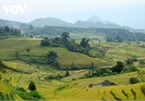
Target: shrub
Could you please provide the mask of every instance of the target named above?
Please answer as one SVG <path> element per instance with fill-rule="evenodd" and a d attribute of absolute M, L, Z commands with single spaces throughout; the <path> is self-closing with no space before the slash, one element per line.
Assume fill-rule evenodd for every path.
<path fill-rule="evenodd" d="M 26 90 L 24 88 L 20 87 L 16 89 L 20 91 L 22 92 L 25 92 Z"/>
<path fill-rule="evenodd" d="M 136 77 L 131 77 L 129 81 L 131 83 L 129 84 L 134 84 L 139 82 L 139 79 L 135 78 Z"/>
<path fill-rule="evenodd" d="M 29 84 L 28 89 L 32 91 L 36 90 L 36 86 L 34 82 L 32 80 Z"/>
<path fill-rule="evenodd" d="M 72 81 L 75 81 L 76 79 L 77 78 L 73 78 Z"/>
<path fill-rule="evenodd" d="M 31 95 L 27 92 L 17 92 L 18 95 L 24 100 L 35 100 L 34 97 L 30 96 Z"/>
<path fill-rule="evenodd" d="M 31 91 L 30 94 L 32 96 L 35 98 L 41 99 L 41 95 L 36 91 Z"/>
<path fill-rule="evenodd" d="M 58 86 L 56 90 L 59 91 L 64 89 L 68 87 L 70 85 L 68 84 L 63 84 L 65 85 L 60 85 L 59 88 Z"/>
<path fill-rule="evenodd" d="M 70 75 L 69 71 L 66 71 L 65 77 L 70 76 Z"/>
<path fill-rule="evenodd" d="M 134 66 L 130 66 L 132 67 L 126 68 L 125 67 L 124 72 L 130 72 L 137 71 L 137 68 Z"/>
<path fill-rule="evenodd" d="M 1 91 L 0 94 L 0 100 L 4 100 L 4 95 Z"/>
<path fill-rule="evenodd" d="M 141 85 L 141 90 L 145 96 L 145 85 L 143 85 L 142 87 Z"/>

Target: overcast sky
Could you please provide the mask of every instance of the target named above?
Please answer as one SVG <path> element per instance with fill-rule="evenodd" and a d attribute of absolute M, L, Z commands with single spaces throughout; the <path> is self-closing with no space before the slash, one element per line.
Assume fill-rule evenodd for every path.
<path fill-rule="evenodd" d="M 75 23 L 77 20 L 81 20 L 83 21 L 89 18 L 94 15 L 98 16 L 100 19 L 105 21 L 106 19 L 110 21 L 110 22 L 114 22 L 121 25 L 126 26 L 127 26 L 138 29 L 145 29 L 145 0 L 0 0 L 0 19 L 4 19 L 18 21 L 25 22 L 27 23 L 35 19 L 39 18 L 52 17 L 59 18 L 63 20 L 71 23 Z M 17 6 L 19 5 L 23 7 L 25 6 L 24 12 L 22 14 L 20 11 L 14 15 L 10 10 L 7 14 L 6 9 L 7 8 L 9 9 L 10 4 L 12 6 Z M 18 9 L 14 9 L 15 12 Z M 3 7 L 6 6 L 6 8 Z"/>

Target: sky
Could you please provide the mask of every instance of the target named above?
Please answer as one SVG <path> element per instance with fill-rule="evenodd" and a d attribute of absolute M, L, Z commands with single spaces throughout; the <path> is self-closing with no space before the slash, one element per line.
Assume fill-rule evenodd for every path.
<path fill-rule="evenodd" d="M 80 20 L 84 21 L 94 15 L 98 16 L 102 21 L 108 20 L 113 23 L 114 22 L 120 25 L 124 26 L 128 26 L 132 28 L 139 29 L 145 29 L 145 0 L 0 0 L 0 19 L 12 20 L 27 23 L 35 19 L 40 18 L 52 17 L 61 19 L 70 23 L 74 23 L 78 20 Z"/>

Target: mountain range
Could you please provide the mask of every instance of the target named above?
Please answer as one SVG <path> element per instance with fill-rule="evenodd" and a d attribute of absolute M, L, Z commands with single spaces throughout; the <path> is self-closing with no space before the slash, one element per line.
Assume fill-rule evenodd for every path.
<path fill-rule="evenodd" d="M 29 24 L 20 22 L 7 20 L 0 19 L 0 27 L 7 26 L 9 26 L 11 29 L 11 27 L 14 28 L 27 29 L 29 29 L 30 24 L 29 26 Z"/>
<path fill-rule="evenodd" d="M 79 20 L 74 23 L 70 23 L 57 18 L 50 17 L 44 18 L 39 18 L 32 21 L 28 23 L 25 23 L 13 21 L 0 19 L 0 24 L 1 28 L 3 26 L 15 27 L 13 28 L 29 29 L 31 24 L 32 25 L 35 27 L 53 26 L 69 27 L 74 27 L 87 28 L 91 27 L 102 28 L 119 28 L 131 30 L 135 30 L 127 26 L 122 26 L 115 23 L 113 23 L 107 20 L 104 21 L 99 18 L 95 15 L 93 16 L 89 18 L 84 21 Z"/>
<path fill-rule="evenodd" d="M 102 20 L 95 15 L 89 18 L 84 21 L 79 20 L 74 23 L 69 23 L 57 18 L 48 17 L 46 18 L 39 18 L 34 20 L 28 23 L 34 26 L 40 27 L 49 26 L 55 26 L 70 27 L 75 27 L 86 28 L 90 27 L 105 28 L 120 28 L 131 29 L 130 27 L 124 26 L 119 25 L 115 23 L 111 23 L 111 22 L 107 20 L 105 21 Z"/>

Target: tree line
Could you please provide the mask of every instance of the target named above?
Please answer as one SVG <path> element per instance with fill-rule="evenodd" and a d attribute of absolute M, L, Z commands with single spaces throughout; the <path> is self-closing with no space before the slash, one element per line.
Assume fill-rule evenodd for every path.
<path fill-rule="evenodd" d="M 90 47 L 89 43 L 89 39 L 84 38 L 86 37 L 82 38 L 82 39 L 80 43 L 75 43 L 77 42 L 73 39 L 69 40 L 70 38 L 69 33 L 67 32 L 63 32 L 61 36 L 62 37 L 57 37 L 49 39 L 46 37 L 42 40 L 41 41 L 40 45 L 43 46 L 48 46 L 61 47 L 59 46 L 65 47 L 69 50 L 71 51 L 83 53 L 89 55 L 89 52 L 91 48 Z"/>
<path fill-rule="evenodd" d="M 93 63 L 92 63 L 91 67 L 87 74 L 86 73 L 84 77 L 80 77 L 83 78 L 87 78 L 96 77 L 96 76 L 98 77 L 103 76 L 114 75 L 122 73 L 137 71 L 139 71 L 135 65 L 134 67 L 134 62 L 138 62 L 137 61 L 139 62 L 139 66 L 142 67 L 144 67 L 145 65 L 145 64 L 144 60 L 138 60 L 136 56 L 132 56 L 134 57 L 128 58 L 124 61 L 126 62 L 118 61 L 117 61 L 115 66 L 112 67 L 100 68 L 96 66 L 95 67 Z M 129 81 L 132 82 L 132 81 L 133 80 Z"/>
<path fill-rule="evenodd" d="M 26 35 L 40 35 L 41 32 L 41 35 L 47 36 L 48 35 L 54 36 L 61 35 L 61 33 L 65 32 L 76 33 L 81 33 L 82 35 L 86 33 L 88 33 L 92 35 L 98 35 L 100 33 L 104 33 L 106 37 L 111 37 L 112 39 L 110 40 L 113 40 L 119 36 L 120 37 L 124 40 L 132 40 L 145 41 L 145 35 L 144 33 L 134 32 L 130 32 L 129 30 L 117 28 L 94 28 L 96 27 L 90 28 L 83 28 L 67 27 L 51 26 L 45 26 L 42 28 L 33 28 L 32 30 L 28 30 L 26 33 Z"/>
<path fill-rule="evenodd" d="M 4 36 L 13 35 L 21 35 L 21 30 L 16 28 L 11 28 L 7 26 L 3 26 L 5 27 L 0 27 L 0 36 Z"/>

